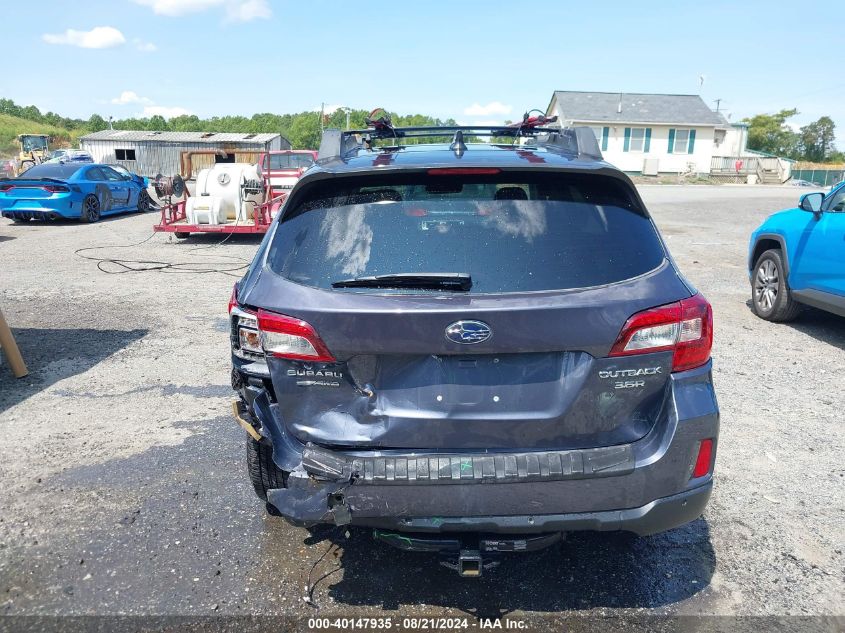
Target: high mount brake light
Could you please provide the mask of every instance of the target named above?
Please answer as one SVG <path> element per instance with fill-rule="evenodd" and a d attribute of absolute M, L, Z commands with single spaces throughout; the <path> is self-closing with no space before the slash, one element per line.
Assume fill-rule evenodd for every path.
<path fill-rule="evenodd" d="M 703 365 L 709 360 L 712 343 L 713 331 L 712 308 L 702 295 L 697 294 L 692 297 L 678 302 L 642 311 L 629 318 L 612 348 L 609 356 L 623 356 L 673 350 L 672 371 L 683 371 Z"/>
<path fill-rule="evenodd" d="M 288 316 L 274 313 L 263 310 L 258 310 L 258 327 L 260 334 L 262 346 L 265 354 L 287 359 L 320 362 L 336 362 L 334 358 L 311 325 L 304 321 Z"/>
<path fill-rule="evenodd" d="M 498 168 L 433 168 L 427 170 L 427 174 L 431 176 L 450 175 L 490 175 L 499 174 L 501 170 Z"/>

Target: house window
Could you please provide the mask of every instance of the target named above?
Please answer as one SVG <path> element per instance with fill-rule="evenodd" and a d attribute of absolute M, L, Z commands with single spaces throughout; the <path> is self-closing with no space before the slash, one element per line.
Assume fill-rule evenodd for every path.
<path fill-rule="evenodd" d="M 136 153 L 135 149 L 115 149 L 115 156 L 116 160 L 121 161 L 136 161 Z"/>
<path fill-rule="evenodd" d="M 623 151 L 628 152 L 635 152 L 648 153 L 650 149 L 651 132 L 651 128 L 625 128 L 625 137 Z"/>
<path fill-rule="evenodd" d="M 689 141 L 689 129 L 676 129 L 673 148 L 673 153 L 683 154 L 688 153 Z"/>
<path fill-rule="evenodd" d="M 640 152 L 644 151 L 645 133 L 645 128 L 631 128 L 631 136 L 630 151 L 636 152 Z"/>
<path fill-rule="evenodd" d="M 668 153 L 690 154 L 694 154 L 694 149 L 696 134 L 694 129 L 673 129 L 669 129 L 669 134 Z"/>

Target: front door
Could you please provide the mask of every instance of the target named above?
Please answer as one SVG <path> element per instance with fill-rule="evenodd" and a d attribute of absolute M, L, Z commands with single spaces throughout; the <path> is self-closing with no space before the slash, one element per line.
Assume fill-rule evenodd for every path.
<path fill-rule="evenodd" d="M 817 219 L 808 212 L 806 223 L 791 254 L 790 284 L 797 290 L 813 290 L 845 298 L 845 184 L 827 195 L 822 204 L 822 212 Z"/>

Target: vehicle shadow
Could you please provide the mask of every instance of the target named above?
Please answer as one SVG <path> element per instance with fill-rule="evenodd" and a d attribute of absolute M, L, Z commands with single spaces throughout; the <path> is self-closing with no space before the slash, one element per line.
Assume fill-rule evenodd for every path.
<path fill-rule="evenodd" d="M 716 560 L 706 519 L 700 518 L 690 524 L 663 534 L 641 538 L 625 533 L 571 533 L 564 542 L 539 552 L 502 556 L 500 565 L 484 573 L 480 579 L 465 579 L 440 564 L 436 554 L 403 552 L 374 541 L 366 529 L 354 529 L 349 540 L 335 530 L 328 531 L 327 540 L 336 542 L 343 550 L 339 560 L 344 577 L 327 589 L 335 604 L 376 606 L 394 611 L 405 605 L 432 605 L 461 611 L 482 618 L 498 618 L 515 611 L 554 612 L 600 608 L 658 608 L 685 600 L 708 586 L 715 569 Z M 307 542 L 323 538 L 317 532 Z"/>
<path fill-rule="evenodd" d="M 197 246 L 201 246 L 206 245 L 213 246 L 223 242 L 231 244 L 252 245 L 259 245 L 265 234 L 205 233 L 191 233 L 189 237 L 175 240 L 177 244 L 183 244 Z"/>
<path fill-rule="evenodd" d="M 813 308 L 806 308 L 796 320 L 785 325 L 813 337 L 822 342 L 827 343 L 845 351 L 845 318 L 828 312 Z"/>
<path fill-rule="evenodd" d="M 821 342 L 834 346 L 841 350 L 845 350 L 845 318 L 822 310 L 810 307 L 805 307 L 796 320 L 790 322 L 778 324 L 783 326 L 792 328 L 802 333 L 810 336 Z M 751 301 L 747 300 L 746 305 L 752 313 Z"/>
<path fill-rule="evenodd" d="M 15 379 L 7 362 L 0 363 L 0 413 L 63 379 L 86 371 L 113 354 L 145 336 L 149 330 L 141 329 L 128 330 L 66 329 L 12 328 L 13 334 L 30 373 L 25 378 Z"/>
<path fill-rule="evenodd" d="M 13 236 L 6 236 L 0 235 L 0 242 L 1 242 L 13 240 L 16 238 Z"/>

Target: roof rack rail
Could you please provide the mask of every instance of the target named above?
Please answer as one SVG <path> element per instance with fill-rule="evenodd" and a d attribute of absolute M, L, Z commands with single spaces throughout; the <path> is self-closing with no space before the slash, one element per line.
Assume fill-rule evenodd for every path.
<path fill-rule="evenodd" d="M 372 126 L 365 129 L 352 130 L 324 129 L 317 160 L 341 159 L 354 152 L 374 149 L 373 143 L 378 140 L 395 139 L 397 146 L 401 146 L 401 140 L 452 136 L 451 148 L 463 154 L 468 148 L 464 143 L 464 136 L 514 138 L 532 138 L 538 146 L 556 147 L 577 155 L 599 160 L 603 158 L 593 131 L 588 127 L 546 127 L 557 121 L 557 117 L 530 117 L 526 115 L 521 123 L 498 126 L 427 126 L 393 127 L 389 119 L 382 118 L 377 121 L 368 121 Z"/>

